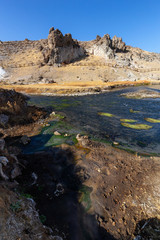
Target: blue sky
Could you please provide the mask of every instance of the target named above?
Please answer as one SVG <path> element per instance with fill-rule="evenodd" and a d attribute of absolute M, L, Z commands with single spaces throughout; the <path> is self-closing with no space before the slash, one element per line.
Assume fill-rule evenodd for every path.
<path fill-rule="evenodd" d="M 46 1 L 38 0 L 0 0 L 0 40 L 4 41 L 13 40 L 23 40 L 26 38 L 33 40 L 39 40 L 37 39 L 47 38 L 48 34 L 49 28 L 53 26 L 60 29 L 64 35 L 64 33 L 71 33 L 74 38 L 80 40 L 90 40 L 95 39 L 97 34 L 101 36 L 107 33 L 112 37 L 116 35 L 124 40 L 127 45 L 131 45 L 135 47 L 139 47 L 145 50 L 160 53 L 160 0 L 82 0 L 44 0 Z"/>

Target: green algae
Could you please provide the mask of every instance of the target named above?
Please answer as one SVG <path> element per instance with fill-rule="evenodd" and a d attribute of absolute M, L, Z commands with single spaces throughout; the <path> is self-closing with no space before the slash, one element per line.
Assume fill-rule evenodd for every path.
<path fill-rule="evenodd" d="M 70 107 L 71 104 L 65 103 L 66 102 L 59 104 L 55 103 L 53 104 L 52 102 L 51 107 L 52 105 L 53 109 L 58 111 L 59 110 L 63 110 L 65 108 Z"/>
<path fill-rule="evenodd" d="M 160 123 L 160 119 L 146 118 L 145 119 L 146 121 L 152 123 Z"/>
<path fill-rule="evenodd" d="M 137 122 L 137 120 L 129 119 L 120 119 L 121 122 L 128 122 L 132 123 Z"/>
<path fill-rule="evenodd" d="M 141 130 L 147 130 L 151 128 L 152 128 L 152 126 L 145 124 L 133 124 L 125 123 L 121 123 L 122 126 L 134 129 Z"/>
<path fill-rule="evenodd" d="M 88 209 L 90 209 L 92 204 L 91 203 L 90 193 L 92 192 L 92 188 L 90 188 L 87 186 L 84 185 L 80 188 L 79 193 L 79 201 L 83 206 L 84 207 L 86 212 L 90 210 Z"/>
<path fill-rule="evenodd" d="M 141 111 L 135 111 L 137 110 L 130 109 L 129 111 L 132 113 L 139 113 Z"/>
<path fill-rule="evenodd" d="M 68 122 L 61 120 L 57 121 L 52 121 L 50 126 L 48 127 L 44 127 L 42 130 L 41 134 L 45 135 L 49 135 L 50 137 L 50 138 L 45 145 L 45 147 L 61 145 L 61 144 L 65 143 L 69 145 L 73 145 L 77 144 L 78 140 L 77 142 L 76 136 L 79 132 L 79 130 L 73 128 Z M 54 135 L 55 130 L 56 131 L 57 131 L 62 135 Z"/>
<path fill-rule="evenodd" d="M 112 145 L 112 141 L 111 140 L 107 140 L 110 138 L 108 137 L 106 137 L 107 139 L 96 138 L 91 136 L 91 140 L 97 142 L 103 143 L 111 146 Z"/>
<path fill-rule="evenodd" d="M 72 126 L 66 122 L 61 120 L 59 121 L 54 121 L 50 124 L 52 125 L 48 127 L 44 127 L 42 130 L 42 134 L 53 134 L 55 130 L 56 131 L 61 131 L 59 132 L 66 134 L 64 133 L 69 133 L 67 132 L 72 130 Z"/>
<path fill-rule="evenodd" d="M 115 117 L 116 116 L 110 113 L 100 112 L 99 111 L 98 115 L 103 116 L 111 117 Z"/>
<path fill-rule="evenodd" d="M 63 119 L 66 117 L 64 116 L 59 114 L 55 114 L 54 117 L 54 118 Z"/>
<path fill-rule="evenodd" d="M 53 135 L 45 145 L 45 147 L 54 146 L 60 145 L 66 142 L 66 140 L 70 137 L 64 137 L 64 135 L 57 135 L 59 136 Z"/>
<path fill-rule="evenodd" d="M 75 107 L 81 104 L 81 102 L 79 101 L 73 101 L 72 103 L 68 103 L 66 99 L 65 101 L 63 101 L 60 103 L 53 103 L 50 105 L 54 108 L 53 109 L 58 111 L 62 110 L 66 108 L 73 107 Z"/>

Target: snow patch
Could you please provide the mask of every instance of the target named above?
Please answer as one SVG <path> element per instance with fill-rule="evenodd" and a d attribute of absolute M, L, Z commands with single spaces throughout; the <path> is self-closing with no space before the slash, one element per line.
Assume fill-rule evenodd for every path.
<path fill-rule="evenodd" d="M 0 79 L 2 79 L 6 74 L 5 70 L 1 67 L 0 68 Z"/>

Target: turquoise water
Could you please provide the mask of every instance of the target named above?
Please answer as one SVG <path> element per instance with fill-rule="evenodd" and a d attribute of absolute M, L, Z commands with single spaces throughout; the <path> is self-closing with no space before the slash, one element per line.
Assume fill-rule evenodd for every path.
<path fill-rule="evenodd" d="M 92 138 L 102 141 L 117 142 L 121 148 L 134 150 L 143 153 L 151 153 L 160 154 L 160 123 L 151 123 L 146 121 L 145 118 L 149 118 L 160 119 L 160 99 L 145 99 L 141 100 L 137 99 L 129 99 L 120 96 L 121 93 L 143 89 L 147 89 L 147 87 L 139 87 L 137 88 L 128 88 L 121 90 L 111 91 L 106 93 L 95 95 L 63 97 L 49 96 L 31 96 L 28 104 L 35 104 L 41 107 L 48 107 L 57 113 L 60 112 L 66 115 L 67 123 L 70 126 L 69 129 L 65 129 L 65 125 L 58 128 L 58 130 L 62 130 L 62 135 L 69 132 L 72 137 L 66 138 L 70 143 L 74 142 L 74 136 L 78 133 L 88 134 Z M 150 126 L 151 128 L 147 130 L 138 130 L 122 126 L 121 119 L 131 119 L 137 122 L 128 124 L 144 124 Z M 41 151 L 41 146 L 47 146 L 49 140 L 52 134 L 46 135 L 44 131 L 40 135 L 33 138 Z M 108 116 L 101 115 L 98 113 L 107 113 Z M 50 128 L 56 123 L 52 122 Z M 57 130 L 57 125 L 54 129 Z"/>

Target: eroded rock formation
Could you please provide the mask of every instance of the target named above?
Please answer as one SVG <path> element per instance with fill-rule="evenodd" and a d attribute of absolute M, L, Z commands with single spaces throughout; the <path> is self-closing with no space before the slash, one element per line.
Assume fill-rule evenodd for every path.
<path fill-rule="evenodd" d="M 86 41 L 86 50 L 94 55 L 106 58 L 107 59 L 114 59 L 116 51 L 117 52 L 123 52 L 123 54 L 126 50 L 126 45 L 122 40 L 122 38 L 119 38 L 115 36 L 111 39 L 110 35 L 109 34 L 105 34 L 101 39 L 101 37 L 97 35 L 96 40 L 92 41 L 89 45 Z"/>
<path fill-rule="evenodd" d="M 48 44 L 47 48 L 44 48 L 43 50 L 45 61 L 49 63 L 50 65 L 64 63 L 69 63 L 74 60 L 80 58 L 78 57 L 84 56 L 84 49 L 79 45 L 78 41 L 72 39 L 72 35 L 70 34 L 65 34 L 64 37 L 60 30 L 56 29 L 54 30 L 53 26 L 49 31 L 48 40 Z"/>

